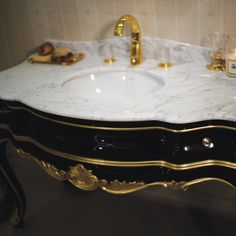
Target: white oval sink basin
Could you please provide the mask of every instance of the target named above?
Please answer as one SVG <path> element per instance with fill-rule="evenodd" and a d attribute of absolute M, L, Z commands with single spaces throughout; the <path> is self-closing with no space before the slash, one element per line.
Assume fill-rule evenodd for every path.
<path fill-rule="evenodd" d="M 141 97 L 144 95 L 152 93 L 158 90 L 164 86 L 164 80 L 160 77 L 153 73 L 147 72 L 143 70 L 130 68 L 101 68 L 97 69 L 90 70 L 75 74 L 66 79 L 62 85 L 62 91 L 75 94 L 80 97 L 87 99 L 123 99 Z"/>

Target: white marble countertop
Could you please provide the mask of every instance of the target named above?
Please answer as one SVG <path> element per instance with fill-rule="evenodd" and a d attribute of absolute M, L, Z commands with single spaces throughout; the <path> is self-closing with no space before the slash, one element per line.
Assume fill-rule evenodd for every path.
<path fill-rule="evenodd" d="M 173 123 L 185 123 L 216 119 L 232 121 L 236 121 L 236 79 L 230 78 L 222 73 L 209 71 L 206 68 L 209 59 L 207 55 L 207 50 L 201 47 L 178 42 L 147 37 L 143 39 L 143 63 L 136 68 L 132 68 L 132 70 L 144 70 L 155 74 L 163 79 L 165 84 L 162 88 L 149 94 L 139 97 L 123 99 L 121 103 L 120 99 L 107 100 L 85 99 L 78 94 L 70 93 L 64 91 L 61 86 L 68 76 L 92 68 L 130 68 L 129 63 L 129 44 L 130 39 L 125 37 L 120 37 L 99 41 L 77 42 L 50 40 L 57 47 L 61 46 L 70 48 L 74 52 L 82 52 L 86 54 L 85 59 L 71 66 L 64 66 L 40 64 L 30 64 L 26 61 L 16 66 L 4 71 L 0 72 L 0 99 L 15 101 L 21 102 L 33 108 L 46 112 L 58 115 L 93 120 L 120 121 L 132 121 L 155 120 Z M 167 70 L 156 67 L 159 61 L 158 56 L 158 51 L 163 45 L 171 47 L 172 59 L 174 66 Z M 113 65 L 106 65 L 103 63 L 104 55 L 104 48 L 108 43 L 112 43 L 114 47 L 114 54 L 117 58 L 117 62 Z"/>

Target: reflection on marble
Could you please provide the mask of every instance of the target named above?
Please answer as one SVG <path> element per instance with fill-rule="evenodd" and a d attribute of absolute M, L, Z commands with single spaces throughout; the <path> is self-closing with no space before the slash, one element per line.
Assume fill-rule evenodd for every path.
<path fill-rule="evenodd" d="M 96 41 L 80 42 L 50 40 L 56 47 L 68 47 L 74 52 L 83 52 L 87 55 L 85 59 L 71 66 L 65 66 L 38 64 L 31 64 L 24 62 L 7 70 L 0 72 L 0 98 L 8 100 L 17 100 L 36 109 L 51 113 L 65 116 L 95 120 L 122 121 L 156 120 L 177 123 L 185 123 L 213 119 L 218 119 L 236 121 L 236 80 L 225 76 L 223 73 L 213 72 L 206 69 L 206 64 L 208 63 L 207 50 L 202 47 L 173 41 L 147 37 L 143 39 L 143 63 L 136 68 L 132 68 L 133 71 L 144 70 L 155 75 L 164 80 L 164 85 L 161 89 L 157 89 L 151 93 L 138 96 L 131 96 L 121 100 L 119 96 L 106 100 L 83 96 L 76 92 L 70 93 L 63 90 L 62 85 L 67 79 L 74 75 L 93 68 L 130 68 L 129 61 L 129 53 L 130 39 L 125 37 Z M 159 60 L 158 49 L 164 46 L 168 46 L 171 49 L 173 66 L 167 71 L 157 67 Z M 113 65 L 105 65 L 103 61 L 105 53 L 105 48 L 107 44 L 112 44 L 117 62 Z"/>

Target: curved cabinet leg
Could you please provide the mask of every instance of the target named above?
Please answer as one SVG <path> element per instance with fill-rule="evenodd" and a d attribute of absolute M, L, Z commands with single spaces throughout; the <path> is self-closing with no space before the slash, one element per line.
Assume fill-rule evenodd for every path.
<path fill-rule="evenodd" d="M 6 152 L 6 146 L 7 142 L 5 141 L 0 143 L 0 178 L 2 189 L 2 197 L 1 201 L 7 203 L 3 205 L 11 206 L 14 205 L 15 209 L 15 211 L 13 217 L 13 222 L 12 222 L 15 227 L 22 227 L 23 225 L 23 219 L 25 211 L 25 198 L 24 193 L 11 167 L 7 159 Z M 1 209 L 0 207 L 0 215 L 1 213 L 2 212 L 6 212 L 6 209 Z M 9 205 L 9 203 L 10 199 L 11 201 Z"/>

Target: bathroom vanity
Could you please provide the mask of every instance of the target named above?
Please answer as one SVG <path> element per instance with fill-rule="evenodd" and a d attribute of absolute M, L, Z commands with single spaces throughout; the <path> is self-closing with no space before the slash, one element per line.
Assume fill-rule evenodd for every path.
<path fill-rule="evenodd" d="M 61 181 L 68 181 L 78 188 L 89 191 L 99 189 L 116 194 L 124 194 L 143 189 L 149 186 L 159 186 L 167 188 L 186 190 L 192 185 L 206 181 L 219 181 L 235 188 L 236 184 L 236 80 L 228 77 L 221 73 L 207 70 L 208 52 L 206 48 L 177 42 L 147 37 L 143 39 L 143 63 L 137 66 L 129 66 L 129 53 L 130 39 L 125 37 L 89 42 L 75 42 L 50 40 L 54 45 L 67 47 L 76 52 L 86 53 L 82 61 L 69 66 L 38 64 L 31 64 L 26 61 L 10 69 L 0 72 L 0 174 L 14 197 L 16 205 L 16 217 L 13 225 L 21 225 L 25 209 L 25 200 L 23 191 L 5 155 L 5 148 L 8 141 L 12 143 L 21 158 L 34 161 L 50 175 Z M 173 67 L 165 71 L 157 66 L 159 60 L 158 52 L 163 45 L 171 49 Z M 104 55 L 107 45 L 112 45 L 116 62 L 110 66 L 103 63 Z"/>

